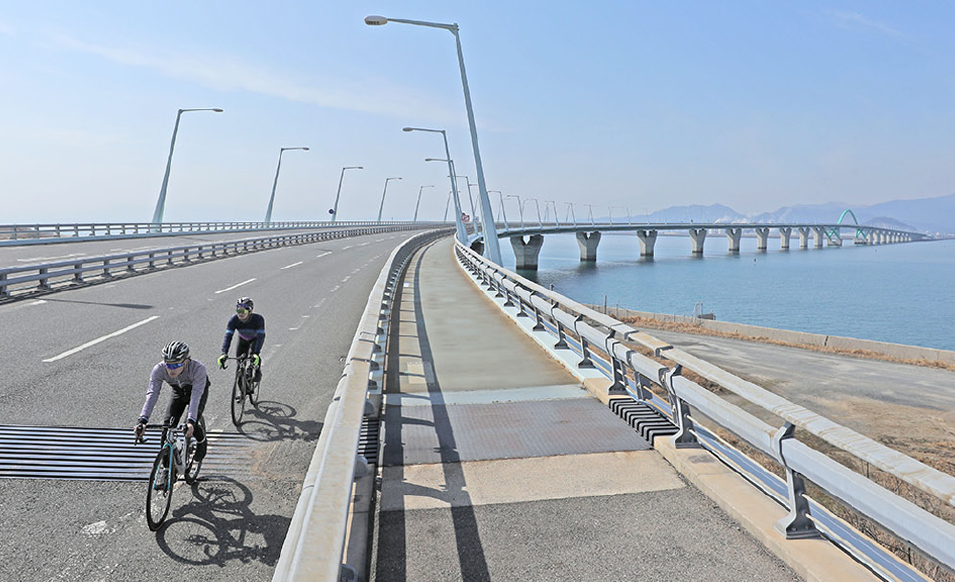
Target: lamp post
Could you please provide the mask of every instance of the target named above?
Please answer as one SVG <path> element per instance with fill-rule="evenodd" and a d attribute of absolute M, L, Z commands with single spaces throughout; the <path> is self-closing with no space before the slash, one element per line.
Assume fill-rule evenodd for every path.
<path fill-rule="evenodd" d="M 413 222 L 417 222 L 418 212 L 419 207 L 420 203 L 421 195 L 423 188 L 428 187 L 435 187 L 432 185 L 428 185 L 419 187 L 419 192 L 416 203 L 414 215 Z"/>
<path fill-rule="evenodd" d="M 595 222 L 592 209 L 592 204 L 584 203 L 583 205 L 587 206 L 589 210 L 589 213 L 591 221 L 593 227 L 596 228 Z"/>
<path fill-rule="evenodd" d="M 406 132 L 421 131 L 441 134 L 444 142 L 446 153 L 446 161 L 448 165 L 453 198 L 455 203 L 456 214 L 455 218 L 458 240 L 463 244 L 467 244 L 467 237 L 465 228 L 461 219 L 461 210 L 453 162 L 450 153 L 445 129 L 444 130 L 433 129 L 427 128 L 405 127 L 401 130 Z M 430 158 L 424 161 L 442 161 Z"/>
<path fill-rule="evenodd" d="M 540 207 L 537 199 L 528 197 L 529 198 L 525 198 L 525 201 L 529 200 L 533 200 L 535 203 L 537 210 L 538 217 L 539 221 L 539 226 L 542 230 L 543 228 L 543 224 L 541 216 Z"/>
<path fill-rule="evenodd" d="M 357 169 L 361 170 L 364 167 L 356 166 L 358 167 L 343 167 L 341 174 L 337 192 L 335 200 L 334 206 L 331 212 L 332 216 L 331 222 L 336 222 L 337 218 L 337 212 L 338 206 L 341 190 L 343 178 L 345 171 L 351 169 Z"/>
<path fill-rule="evenodd" d="M 521 226 L 522 230 L 526 228 L 525 226 L 523 214 L 523 205 L 518 195 L 507 195 L 507 198 L 516 198 L 518 202 Z"/>
<path fill-rule="evenodd" d="M 163 219 L 165 202 L 168 182 L 171 167 L 171 163 L 181 116 L 183 112 L 202 111 L 212 111 L 216 113 L 221 113 L 224 109 L 216 108 L 193 108 L 189 109 L 178 109 L 168 157 L 161 189 L 152 220 L 152 224 L 161 224 Z"/>
<path fill-rule="evenodd" d="M 380 223 L 382 219 L 382 214 L 384 202 L 388 184 L 391 180 L 401 180 L 401 177 L 394 177 L 390 178 L 386 178 L 385 182 L 381 202 L 377 220 L 378 223 Z"/>
<path fill-rule="evenodd" d="M 500 204 L 501 212 L 505 229 L 506 230 L 509 228 L 507 220 L 506 213 L 504 206 L 504 200 L 503 196 L 504 196 L 502 192 L 498 190 L 489 190 L 488 194 L 495 192 L 499 194 L 500 200 Z M 492 219 L 493 222 L 493 216 Z"/>
<path fill-rule="evenodd" d="M 467 79 L 458 25 L 401 19 L 396 19 L 379 16 L 367 16 L 364 20 L 367 25 L 378 26 L 393 22 L 448 30 L 455 38 L 458 59 L 469 124 L 473 152 L 477 174 L 482 215 L 489 217 L 492 213 L 484 176 L 478 143 L 477 133 Z M 502 260 L 495 224 L 492 222 L 485 224 L 485 252 L 491 261 L 500 265 Z"/>
<path fill-rule="evenodd" d="M 568 208 L 568 216 L 564 218 L 566 219 L 568 217 L 572 217 L 573 222 L 573 226 L 576 227 L 577 226 L 575 212 L 574 213 L 573 203 L 569 202 L 567 202 Z"/>
<path fill-rule="evenodd" d="M 556 201 L 550 200 L 552 201 L 545 201 L 545 215 L 547 211 L 547 203 L 550 202 L 553 206 L 555 214 L 555 225 L 558 229 L 560 226 L 557 206 L 556 205 Z"/>
<path fill-rule="evenodd" d="M 264 221 L 267 225 L 271 223 L 271 219 L 276 188 L 281 166 L 281 161 L 284 151 L 295 150 L 309 151 L 309 147 L 287 147 L 285 148 L 280 148 L 280 155 L 279 155 L 277 167 L 270 199 Z"/>
<path fill-rule="evenodd" d="M 446 203 L 446 207 L 445 209 L 443 222 L 447 223 L 447 217 L 450 204 L 453 193 L 453 191 L 449 191 L 449 194 Z"/>

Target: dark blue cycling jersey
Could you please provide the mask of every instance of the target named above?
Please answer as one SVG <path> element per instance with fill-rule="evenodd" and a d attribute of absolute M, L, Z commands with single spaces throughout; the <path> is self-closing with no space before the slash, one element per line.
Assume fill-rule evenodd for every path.
<path fill-rule="evenodd" d="M 265 319 L 261 314 L 252 313 L 244 322 L 239 319 L 238 315 L 234 315 L 229 319 L 222 346 L 221 353 L 227 354 L 235 332 L 241 338 L 252 345 L 251 354 L 259 354 L 264 344 L 265 336 Z"/>

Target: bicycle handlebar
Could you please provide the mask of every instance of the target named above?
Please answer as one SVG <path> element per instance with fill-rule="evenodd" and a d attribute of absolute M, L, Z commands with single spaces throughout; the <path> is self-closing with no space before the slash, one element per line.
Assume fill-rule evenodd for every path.
<path fill-rule="evenodd" d="M 137 435 L 134 441 L 134 445 L 138 445 L 140 443 L 147 443 L 148 441 L 145 437 L 145 429 L 156 428 L 161 428 L 165 429 L 174 428 L 172 424 L 161 423 L 163 424 L 144 424 L 144 431 L 142 435 Z M 188 421 L 175 427 L 179 430 L 185 432 L 188 422 Z"/>

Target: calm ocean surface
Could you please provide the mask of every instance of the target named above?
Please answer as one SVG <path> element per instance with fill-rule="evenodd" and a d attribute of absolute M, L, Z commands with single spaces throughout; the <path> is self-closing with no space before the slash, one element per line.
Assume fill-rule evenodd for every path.
<path fill-rule="evenodd" d="M 756 252 L 756 238 L 743 238 L 739 254 L 728 254 L 726 237 L 721 233 L 707 237 L 703 258 L 692 258 L 690 236 L 659 236 L 653 260 L 641 260 L 637 236 L 605 235 L 599 244 L 597 264 L 580 264 L 578 246 L 573 235 L 546 235 L 537 272 L 521 274 L 580 302 L 609 305 L 656 313 L 692 315 L 695 303 L 703 301 L 703 312 L 713 312 L 718 320 L 815 333 L 955 350 L 955 240 L 874 246 L 852 245 L 800 250 L 798 235 L 791 238 L 791 251 L 779 251 L 779 239 L 770 238 L 768 252 Z M 501 239 L 502 253 L 507 268 L 514 269 L 514 257 L 507 239 Z"/>

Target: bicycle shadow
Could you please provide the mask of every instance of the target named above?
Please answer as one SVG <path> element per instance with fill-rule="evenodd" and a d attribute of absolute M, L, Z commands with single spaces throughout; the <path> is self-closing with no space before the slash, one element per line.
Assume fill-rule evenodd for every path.
<path fill-rule="evenodd" d="M 297 440 L 307 442 L 316 441 L 319 437 L 323 426 L 322 422 L 311 420 L 296 420 L 297 410 L 292 406 L 275 401 L 260 401 L 256 407 L 246 409 L 243 421 L 235 430 L 252 440 L 264 442 Z"/>
<path fill-rule="evenodd" d="M 197 566 L 212 565 L 223 567 L 237 560 L 242 563 L 260 562 L 268 566 L 276 566 L 291 519 L 280 515 L 256 515 L 251 510 L 252 494 L 250 489 L 234 479 L 226 477 L 214 477 L 191 486 L 193 496 L 188 503 L 173 510 L 169 518 L 156 533 L 157 542 L 161 550 L 172 559 L 180 563 Z"/>

